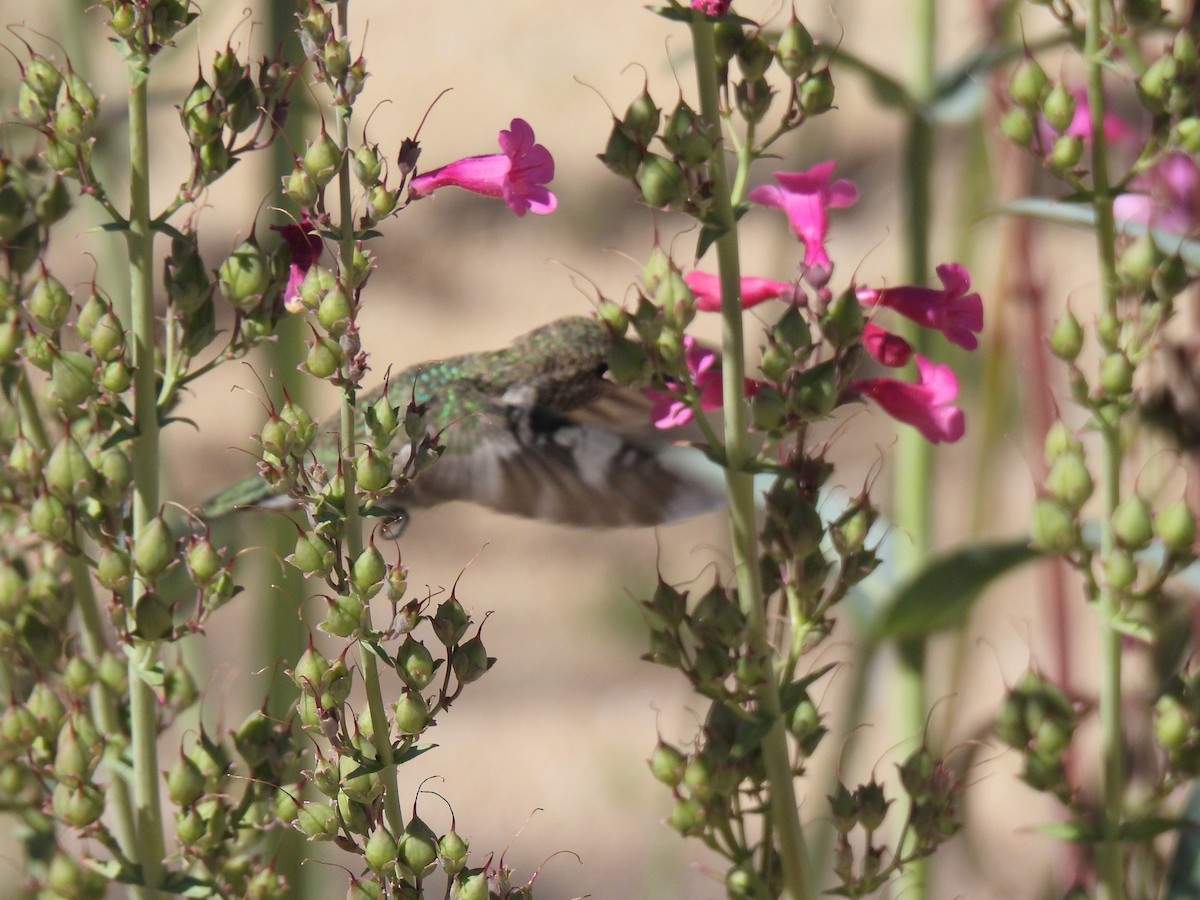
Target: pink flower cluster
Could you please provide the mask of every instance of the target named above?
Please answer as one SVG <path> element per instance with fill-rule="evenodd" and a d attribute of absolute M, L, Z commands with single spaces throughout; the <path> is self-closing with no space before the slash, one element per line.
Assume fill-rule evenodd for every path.
<path fill-rule="evenodd" d="M 825 247 L 828 228 L 828 209 L 850 206 L 858 197 L 854 185 L 846 180 L 832 181 L 834 162 L 825 162 L 805 172 L 775 174 L 776 186 L 764 186 L 750 192 L 751 201 L 785 211 L 794 234 L 805 244 L 804 279 L 824 288 L 833 267 Z M 970 275 L 958 264 L 943 264 L 936 269 L 943 286 L 939 289 L 916 286 L 856 290 L 856 298 L 864 307 L 890 309 L 926 327 L 940 332 L 952 343 L 969 350 L 976 349 L 983 324 L 983 307 L 979 295 L 970 291 Z M 951 404 L 959 392 L 957 379 L 950 367 L 916 356 L 918 380 L 915 384 L 891 378 L 863 379 L 852 383 L 851 391 L 873 401 L 894 418 L 916 428 L 933 443 L 958 441 L 966 431 L 962 411 Z M 721 406 L 721 377 L 715 353 L 698 347 L 689 342 L 685 356 L 692 383 L 699 394 L 699 408 L 707 410 Z M 864 328 L 863 342 L 870 355 L 883 365 L 894 368 L 906 365 L 912 357 L 912 347 L 901 337 L 870 321 Z M 740 285 L 741 305 L 746 309 L 771 298 L 801 303 L 804 296 L 797 285 L 760 278 L 743 278 Z M 719 311 L 723 301 L 718 277 L 696 270 L 684 277 L 701 311 Z M 690 406 L 673 396 L 655 392 L 654 419 L 660 428 L 682 425 L 693 417 Z M 754 394 L 759 383 L 747 381 L 747 394 Z"/>

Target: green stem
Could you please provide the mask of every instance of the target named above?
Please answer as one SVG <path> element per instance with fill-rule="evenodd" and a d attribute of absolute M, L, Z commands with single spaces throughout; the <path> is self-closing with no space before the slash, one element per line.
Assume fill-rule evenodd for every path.
<path fill-rule="evenodd" d="M 373 727 L 372 742 L 381 768 L 379 774 L 384 787 L 384 810 L 389 829 L 398 838 L 404 828 L 404 817 L 400 807 L 397 769 L 391 742 L 389 721 L 384 704 L 376 656 L 361 640 L 358 645 L 359 659 Z M 348 555 L 352 561 L 362 552 L 363 545 L 353 462 L 357 442 L 356 387 L 350 383 L 344 388 L 340 417 L 340 448 L 345 489 L 345 544 Z M 355 249 L 349 154 L 349 127 L 352 109 L 347 105 L 337 110 L 337 143 L 343 153 L 338 178 L 340 210 L 340 258 L 343 279 L 348 276 Z M 338 30 L 344 38 L 348 29 L 348 0 L 338 0 Z M 364 628 L 369 633 L 373 631 L 370 608 L 366 605 Z"/>
<path fill-rule="evenodd" d="M 903 183 L 905 187 L 907 282 L 924 285 L 929 275 L 929 252 L 932 199 L 932 175 L 935 150 L 934 129 L 926 110 L 935 89 L 936 71 L 937 0 L 915 0 L 909 93 L 914 102 L 909 118 Z M 896 485 L 893 511 L 897 525 L 908 540 L 901 542 L 901 571 L 911 575 L 929 556 L 932 542 L 931 515 L 933 460 L 932 446 L 914 429 L 904 428 L 899 435 L 896 457 Z M 898 676 L 895 690 L 899 733 L 906 738 L 923 730 L 927 703 L 923 653 L 907 647 L 898 655 Z M 929 866 L 924 858 L 905 867 L 896 886 L 897 895 L 918 898 L 929 896 Z M 905 334 L 917 354 L 929 354 L 929 334 L 922 329 L 909 327 Z M 902 854 L 911 847 L 900 846 Z"/>
<path fill-rule="evenodd" d="M 1099 896 L 1112 900 L 1124 896 L 1124 860 L 1119 835 L 1122 812 L 1121 637 L 1113 625 L 1119 613 L 1119 599 L 1106 579 L 1100 580 L 1097 601 L 1100 629 L 1100 716 L 1102 765 L 1103 841 L 1097 846 Z M 1102 55 L 1102 0 L 1089 0 L 1084 48 L 1091 127 L 1091 165 L 1096 226 L 1098 263 L 1101 276 L 1101 304 L 1104 315 L 1117 315 L 1117 282 L 1115 248 L 1115 225 L 1104 128 L 1105 108 Z M 1104 510 L 1100 545 L 1101 559 L 1108 559 L 1117 547 L 1111 518 L 1120 500 L 1121 449 L 1118 422 L 1097 414 L 1095 420 L 1103 439 L 1101 486 Z"/>
<path fill-rule="evenodd" d="M 134 482 L 133 527 L 136 537 L 159 511 L 159 430 L 154 356 L 155 322 L 153 303 L 153 234 L 150 223 L 150 162 L 148 120 L 147 59 L 133 59 L 128 65 L 129 94 L 130 207 L 127 239 L 130 273 L 130 302 L 132 314 L 135 418 L 136 438 L 132 441 Z M 160 799 L 157 747 L 158 729 L 158 699 L 144 674 L 153 671 L 157 662 L 157 644 L 149 642 L 137 644 L 129 660 L 130 722 L 134 771 L 134 793 L 137 827 L 137 844 L 126 848 L 130 858 L 141 866 L 142 884 L 152 889 L 162 883 L 165 851 Z M 149 588 L 139 576 L 131 587 L 131 611 Z M 135 897 L 159 897 L 159 891 L 132 888 Z"/>
<path fill-rule="evenodd" d="M 774 659 L 766 635 L 765 606 L 759 570 L 756 515 L 752 472 L 747 470 L 754 456 L 749 440 L 748 409 L 743 389 L 745 368 L 740 291 L 740 263 L 737 231 L 722 147 L 710 159 L 716 220 L 724 232 L 716 243 L 722 289 L 722 325 L 725 455 L 733 556 L 740 607 L 746 616 L 749 650 L 757 659 Z M 781 716 L 779 693 L 773 670 L 758 692 L 760 714 L 773 724 L 762 744 L 765 768 L 771 788 L 769 816 L 776 833 L 783 870 L 784 898 L 807 900 L 811 895 L 808 855 L 794 789 L 794 778 Z M 691 25 L 702 118 L 715 135 L 720 129 L 719 92 L 713 24 L 699 12 L 694 14 Z"/>

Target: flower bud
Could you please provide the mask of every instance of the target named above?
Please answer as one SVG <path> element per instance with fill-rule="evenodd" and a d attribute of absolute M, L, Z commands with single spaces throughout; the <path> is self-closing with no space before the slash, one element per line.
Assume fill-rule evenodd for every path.
<path fill-rule="evenodd" d="M 1124 396 L 1132 390 L 1134 371 L 1134 367 L 1126 355 L 1120 352 L 1114 352 L 1107 355 L 1101 363 L 1100 383 L 1102 387 L 1108 394 L 1116 396 Z"/>
<path fill-rule="evenodd" d="M 1137 566 L 1132 556 L 1127 550 L 1115 549 L 1105 558 L 1103 567 L 1105 580 L 1110 588 L 1117 591 L 1123 591 L 1130 587 L 1136 580 L 1138 572 Z"/>
<path fill-rule="evenodd" d="M 1093 492 L 1094 486 L 1093 480 L 1082 457 L 1077 454 L 1068 453 L 1062 455 L 1055 461 L 1047 478 L 1046 486 L 1051 495 L 1062 502 L 1070 510 L 1078 512 Z"/>
<path fill-rule="evenodd" d="M 1169 753 L 1183 748 L 1190 739 L 1193 724 L 1192 717 L 1186 703 L 1180 698 L 1172 694 L 1163 694 L 1156 701 L 1154 711 L 1154 723 L 1156 740 L 1161 747 Z"/>
<path fill-rule="evenodd" d="M 1050 156 L 1050 165 L 1053 170 L 1059 172 L 1067 172 L 1073 170 L 1082 157 L 1084 147 L 1082 138 L 1076 135 L 1063 135 L 1054 140 Z"/>

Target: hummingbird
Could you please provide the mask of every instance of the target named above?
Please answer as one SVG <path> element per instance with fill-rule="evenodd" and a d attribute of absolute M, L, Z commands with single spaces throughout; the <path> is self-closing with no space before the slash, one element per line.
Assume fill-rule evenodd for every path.
<path fill-rule="evenodd" d="M 696 450 L 675 446 L 650 422 L 649 403 L 641 392 L 619 386 L 605 377 L 612 334 L 605 325 L 587 317 L 573 316 L 553 321 L 520 337 L 503 349 L 471 353 L 412 366 L 360 398 L 359 410 L 372 406 L 386 391 L 390 404 L 402 410 L 412 401 L 426 408 L 426 428 L 437 436 L 445 452 L 411 481 L 402 478 L 412 446 L 402 427 L 394 443 L 398 455 L 392 472 L 400 488 L 376 501 L 377 511 L 391 519 L 385 531 L 396 537 L 408 519 L 408 509 L 453 500 L 469 501 L 512 515 L 583 527 L 649 526 L 674 522 L 716 509 L 724 502 L 714 466 Z M 262 477 L 252 477 L 214 496 L 203 509 L 210 520 L 245 507 L 286 508 L 296 502 Z M 336 419 L 320 427 L 309 455 L 329 471 L 336 467 L 338 440 Z"/>

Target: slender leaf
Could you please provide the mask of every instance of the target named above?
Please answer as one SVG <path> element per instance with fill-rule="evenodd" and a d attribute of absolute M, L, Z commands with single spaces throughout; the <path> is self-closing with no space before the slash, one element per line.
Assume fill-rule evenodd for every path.
<path fill-rule="evenodd" d="M 985 587 L 991 582 L 1008 571 L 1037 557 L 1039 552 L 1029 546 L 1027 539 L 1013 542 L 971 545 L 934 559 L 897 592 L 882 608 L 875 622 L 874 634 L 877 639 L 905 640 L 925 637 L 938 631 L 959 626 L 965 621 L 971 608 Z"/>

